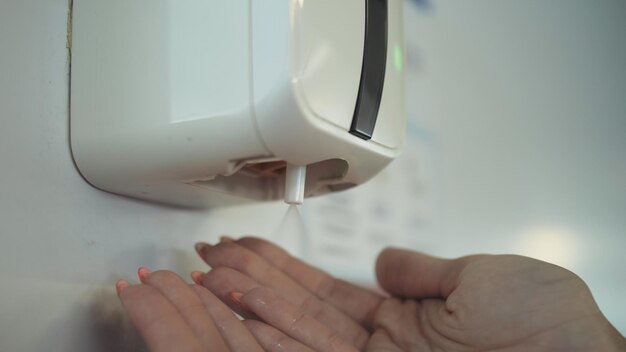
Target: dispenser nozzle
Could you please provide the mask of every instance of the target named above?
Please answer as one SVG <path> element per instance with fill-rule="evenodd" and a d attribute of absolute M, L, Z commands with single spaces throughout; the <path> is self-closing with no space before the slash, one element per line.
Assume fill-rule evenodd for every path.
<path fill-rule="evenodd" d="M 285 191 L 285 201 L 287 204 L 298 205 L 303 203 L 305 186 L 306 170 L 306 166 L 301 166 L 290 164 L 288 163 L 286 168 Z"/>

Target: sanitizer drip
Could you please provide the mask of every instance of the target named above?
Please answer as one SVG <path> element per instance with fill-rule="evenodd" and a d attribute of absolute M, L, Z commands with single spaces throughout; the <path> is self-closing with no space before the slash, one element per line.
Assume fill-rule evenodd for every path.
<path fill-rule="evenodd" d="M 308 244 L 304 223 L 297 206 L 303 203 L 305 189 L 306 173 L 306 166 L 302 166 L 291 164 L 287 164 L 285 178 L 285 201 L 289 206 L 277 232 L 277 241 L 282 245 L 292 254 L 301 258 L 306 255 L 305 250 Z"/>
<path fill-rule="evenodd" d="M 296 205 L 290 205 L 280 224 L 275 237 L 277 242 L 293 255 L 305 260 L 308 259 L 309 241 L 308 236 L 303 219 Z"/>

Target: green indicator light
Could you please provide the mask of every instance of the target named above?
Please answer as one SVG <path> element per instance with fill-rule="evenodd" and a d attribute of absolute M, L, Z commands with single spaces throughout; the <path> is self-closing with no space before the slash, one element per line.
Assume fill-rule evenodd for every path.
<path fill-rule="evenodd" d="M 398 72 L 402 72 L 403 68 L 403 54 L 400 45 L 396 44 L 394 48 L 394 61 L 395 67 Z"/>

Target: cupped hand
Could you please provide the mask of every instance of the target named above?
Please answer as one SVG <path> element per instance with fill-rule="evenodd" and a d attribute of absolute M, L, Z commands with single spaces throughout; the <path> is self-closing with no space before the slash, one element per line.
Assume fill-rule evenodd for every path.
<path fill-rule="evenodd" d="M 440 259 L 401 249 L 386 249 L 377 260 L 376 271 L 379 283 L 389 295 L 381 295 L 335 278 L 291 256 L 279 247 L 261 239 L 248 237 L 237 240 L 226 239 L 217 245 L 199 244 L 195 248 L 212 270 L 198 278 L 199 282 L 240 315 L 250 319 L 247 327 L 257 336 L 264 336 L 259 330 L 273 327 L 285 339 L 298 342 L 316 351 L 546 351 L 614 351 L 626 349 L 626 342 L 602 315 L 584 282 L 569 271 L 547 263 L 519 256 L 496 256 L 480 255 L 451 260 Z M 262 346 L 268 351 L 286 351 L 279 338 L 275 338 Z"/>

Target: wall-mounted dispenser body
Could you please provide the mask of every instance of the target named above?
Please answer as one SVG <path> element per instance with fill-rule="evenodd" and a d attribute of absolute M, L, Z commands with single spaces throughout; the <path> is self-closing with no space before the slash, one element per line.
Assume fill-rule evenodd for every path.
<path fill-rule="evenodd" d="M 73 0 L 73 11 L 71 81 L 71 140 L 73 156 L 82 175 L 96 188 L 137 198 L 185 206 L 225 205 L 248 200 L 283 199 L 286 165 L 307 166 L 305 197 L 346 189 L 369 180 L 397 155 L 403 143 L 405 126 L 403 69 L 402 0 L 185 0 Z"/>

